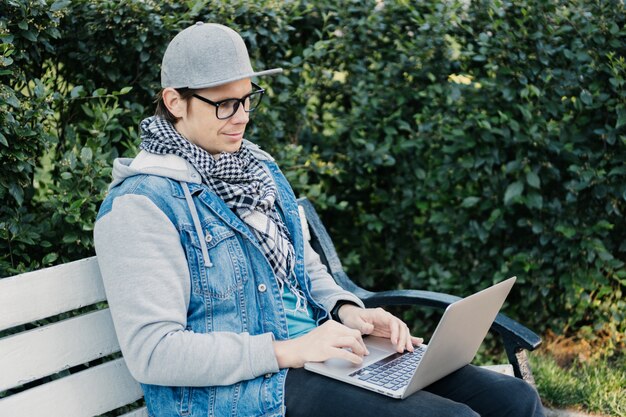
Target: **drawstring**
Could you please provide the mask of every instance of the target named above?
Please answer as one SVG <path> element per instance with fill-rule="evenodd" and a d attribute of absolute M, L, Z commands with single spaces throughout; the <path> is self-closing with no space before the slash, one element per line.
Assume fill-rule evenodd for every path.
<path fill-rule="evenodd" d="M 195 229 L 199 239 L 201 247 L 202 254 L 206 267 L 212 267 L 213 265 L 209 257 L 208 250 L 206 244 L 203 231 L 201 227 L 197 210 L 186 182 L 181 182 L 187 203 L 190 209 Z"/>

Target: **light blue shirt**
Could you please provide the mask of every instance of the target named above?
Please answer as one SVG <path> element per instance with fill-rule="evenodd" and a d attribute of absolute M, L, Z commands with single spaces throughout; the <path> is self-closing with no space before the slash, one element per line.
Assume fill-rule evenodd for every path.
<path fill-rule="evenodd" d="M 316 322 L 314 318 L 313 310 L 307 302 L 307 312 L 296 310 L 296 297 L 285 284 L 283 291 L 283 296 L 282 296 L 287 320 L 288 330 L 288 334 L 290 339 L 296 338 L 309 332 L 316 327 Z"/>

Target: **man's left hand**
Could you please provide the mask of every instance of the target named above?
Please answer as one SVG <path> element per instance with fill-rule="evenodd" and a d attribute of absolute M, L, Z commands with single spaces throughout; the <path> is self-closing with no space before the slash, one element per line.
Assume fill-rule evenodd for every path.
<path fill-rule="evenodd" d="M 388 338 L 400 353 L 406 350 L 413 352 L 415 346 L 419 346 L 424 340 L 421 338 L 411 336 L 409 328 L 403 321 L 381 308 L 370 308 L 364 309 L 352 304 L 344 304 L 339 308 L 338 315 L 342 322 L 346 326 L 360 331 L 362 334 Z"/>

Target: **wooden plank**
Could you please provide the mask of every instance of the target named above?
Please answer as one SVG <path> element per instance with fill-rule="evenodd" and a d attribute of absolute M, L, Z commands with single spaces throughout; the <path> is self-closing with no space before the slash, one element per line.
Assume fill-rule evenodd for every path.
<path fill-rule="evenodd" d="M 480 367 L 486 369 L 487 369 L 495 372 L 515 377 L 512 364 L 502 364 L 500 365 L 485 365 Z"/>
<path fill-rule="evenodd" d="M 141 398 L 143 394 L 140 386 L 131 376 L 123 360 L 119 359 L 31 389 L 5 398 L 0 399 L 0 416 L 22 417 L 89 417 L 107 412 L 136 401 Z"/>
<path fill-rule="evenodd" d="M 9 328 L 48 317 L 105 300 L 105 294 L 96 257 L 92 257 L 69 263 L 22 274 L 7 278 L 0 279 L 0 331 Z"/>
<path fill-rule="evenodd" d="M 119 344 L 117 340 L 109 309 L 97 311 L 14 335 L 0 340 L 0 391 L 6 390 L 60 371 L 119 351 Z"/>
<path fill-rule="evenodd" d="M 120 416 L 118 417 L 148 417 L 147 407 L 143 407 L 139 409 L 138 409 Z"/>

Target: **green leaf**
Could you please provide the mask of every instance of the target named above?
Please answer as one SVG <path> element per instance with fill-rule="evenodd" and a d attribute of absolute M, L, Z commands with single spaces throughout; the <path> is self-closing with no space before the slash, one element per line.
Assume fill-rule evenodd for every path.
<path fill-rule="evenodd" d="M 71 5 L 71 0 L 57 0 L 51 5 L 50 10 L 50 11 L 54 12 L 62 10 Z"/>
<path fill-rule="evenodd" d="M 93 157 L 93 153 L 91 149 L 91 148 L 87 147 L 87 146 L 82 148 L 80 157 L 83 164 L 87 165 L 87 164 L 91 163 Z"/>
<path fill-rule="evenodd" d="M 84 104 L 80 106 L 81 107 L 87 116 L 94 118 L 94 113 L 90 107 Z"/>
<path fill-rule="evenodd" d="M 580 95 L 581 100 L 585 105 L 589 105 L 593 104 L 593 98 L 591 94 L 588 90 L 584 89 L 583 89 Z"/>
<path fill-rule="evenodd" d="M 576 230 L 573 228 L 568 226 L 562 225 L 557 225 L 555 229 L 558 232 L 562 234 L 567 238 L 571 238 L 576 234 Z"/>
<path fill-rule="evenodd" d="M 508 186 L 505 192 L 504 199 L 504 203 L 505 205 L 509 205 L 512 201 L 513 200 L 521 195 L 524 189 L 524 185 L 522 182 L 516 181 Z"/>
<path fill-rule="evenodd" d="M 207 4 L 211 1 L 209 0 L 201 0 L 199 1 L 195 1 L 193 6 L 189 13 L 190 16 L 195 16 L 202 12 L 207 6 Z"/>
<path fill-rule="evenodd" d="M 8 147 L 9 145 L 7 141 L 5 136 L 0 132 L 0 144 L 4 145 L 4 146 Z"/>
<path fill-rule="evenodd" d="M 465 208 L 469 208 L 475 206 L 480 200 L 480 198 L 479 197 L 471 196 L 465 198 L 462 203 L 461 206 Z"/>
<path fill-rule="evenodd" d="M 71 90 L 70 95 L 71 98 L 84 97 L 85 95 L 85 91 L 83 86 L 81 85 L 77 85 L 79 86 L 76 86 Z"/>
<path fill-rule="evenodd" d="M 85 198 L 81 198 L 72 202 L 69 207 L 70 211 L 74 211 L 78 209 L 82 206 L 83 206 L 86 200 Z"/>
<path fill-rule="evenodd" d="M 42 260 L 42 264 L 44 265 L 48 265 L 54 262 L 58 259 L 58 254 L 54 252 L 47 254 Z"/>
<path fill-rule="evenodd" d="M 6 96 L 2 98 L 4 99 L 6 103 L 10 105 L 16 109 L 20 108 L 21 104 L 19 99 L 16 96 L 13 91 L 14 90 L 8 90 Z"/>
<path fill-rule="evenodd" d="M 614 224 L 611 223 L 606 220 L 603 219 L 596 223 L 595 227 L 608 230 L 612 230 L 614 228 Z"/>
<path fill-rule="evenodd" d="M 532 120 L 532 113 L 525 107 L 521 105 L 517 105 L 518 110 L 521 112 L 525 120 L 529 121 Z"/>
<path fill-rule="evenodd" d="M 37 36 L 33 31 L 27 30 L 21 32 L 24 38 L 25 38 L 32 42 L 37 42 Z"/>
<path fill-rule="evenodd" d="M 78 239 L 78 238 L 75 234 L 71 233 L 69 234 L 64 236 L 62 240 L 65 243 L 75 243 Z"/>
<path fill-rule="evenodd" d="M 540 181 L 539 177 L 535 172 L 531 171 L 529 171 L 526 175 L 526 181 L 531 187 L 536 188 L 540 188 Z"/>
<path fill-rule="evenodd" d="M 13 182 L 9 184 L 9 192 L 14 198 L 20 207 L 23 203 L 24 197 L 24 190 L 20 186 Z"/>
<path fill-rule="evenodd" d="M 543 198 L 539 193 L 535 192 L 530 192 L 526 197 L 526 206 L 530 208 L 542 209 L 543 207 Z"/>
<path fill-rule="evenodd" d="M 617 119 L 615 127 L 616 129 L 626 125 L 626 108 L 622 107 L 622 108 L 617 109 Z"/>
<path fill-rule="evenodd" d="M 611 169 L 611 170 L 608 174 L 608 176 L 621 175 L 622 175 L 626 174 L 626 166 L 621 166 Z"/>
<path fill-rule="evenodd" d="M 614 256 L 609 252 L 605 250 L 599 250 L 597 253 L 600 259 L 604 261 L 608 261 L 614 259 Z"/>

